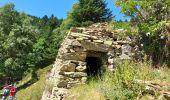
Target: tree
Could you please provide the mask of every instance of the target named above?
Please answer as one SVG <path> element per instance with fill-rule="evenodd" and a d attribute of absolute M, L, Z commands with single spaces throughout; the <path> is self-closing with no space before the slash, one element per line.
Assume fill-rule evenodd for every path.
<path fill-rule="evenodd" d="M 25 71 L 30 67 L 30 64 L 28 62 L 30 59 L 32 55 L 32 47 L 34 43 L 39 32 L 36 27 L 31 24 L 32 18 L 23 13 L 19 13 L 14 9 L 14 5 L 10 4 L 6 5 L 0 9 L 0 18 L 0 28 L 1 26 L 0 35 L 1 35 L 0 42 L 0 56 L 1 54 L 0 63 L 1 61 L 0 68 L 0 72 L 2 76 L 1 78 L 6 78 L 3 80 L 7 81 L 11 81 L 21 79 L 24 72 Z"/>
<path fill-rule="evenodd" d="M 168 0 L 125 0 L 116 0 L 116 4 L 121 7 L 121 11 L 128 16 L 129 16 L 133 19 L 131 21 L 137 25 L 138 27 L 139 36 L 140 40 L 141 43 L 144 44 L 143 48 L 146 54 L 150 57 L 153 62 L 153 63 L 155 66 L 159 66 L 165 63 L 169 65 L 170 65 L 170 60 L 169 62 L 170 56 L 170 45 L 169 47 L 170 39 L 170 10 L 169 5 L 170 7 L 170 1 Z"/>
<path fill-rule="evenodd" d="M 73 5 L 73 7 L 71 11 L 69 12 L 67 20 L 68 23 L 66 24 L 70 24 L 67 26 L 86 26 L 90 24 L 100 22 L 104 22 L 111 21 L 113 17 L 112 18 L 112 13 L 107 7 L 106 1 L 104 0 L 79 0 L 79 2 Z M 71 24 L 70 22 L 71 20 Z"/>
<path fill-rule="evenodd" d="M 18 21 L 17 20 L 16 16 L 18 16 L 18 13 L 15 11 L 14 6 L 13 4 L 8 4 L 6 5 L 1 8 L 0 9 L 0 27 L 3 32 L 7 34 L 9 33 L 14 22 Z"/>
<path fill-rule="evenodd" d="M 60 31 L 56 31 L 62 22 L 62 19 L 59 19 L 53 15 L 52 14 L 50 18 L 46 15 L 42 18 L 40 18 L 22 13 L 18 12 L 15 10 L 15 6 L 12 4 L 8 4 L 0 8 L 0 85 L 8 82 L 16 81 L 21 79 L 26 72 L 32 73 L 32 75 L 36 75 L 36 70 L 42 67 L 46 67 L 47 65 L 52 64 L 55 59 L 58 50 L 61 42 L 63 38 L 63 34 L 60 34 Z M 36 78 L 37 77 L 33 77 L 33 79 Z"/>

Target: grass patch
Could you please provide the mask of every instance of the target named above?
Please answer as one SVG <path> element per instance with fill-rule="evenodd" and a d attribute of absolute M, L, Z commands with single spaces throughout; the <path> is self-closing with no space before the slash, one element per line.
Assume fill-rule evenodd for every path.
<path fill-rule="evenodd" d="M 45 82 L 45 77 L 49 70 L 51 69 L 52 65 L 49 66 L 42 69 L 40 69 L 37 71 L 38 81 L 31 85 L 25 88 L 18 91 L 16 95 L 17 99 L 20 100 L 24 100 L 22 99 L 27 100 L 40 100 L 42 96 L 43 90 L 44 92 Z M 22 83 L 26 80 L 24 80 L 25 78 L 19 83 Z"/>
<path fill-rule="evenodd" d="M 105 97 L 104 96 L 100 91 L 97 86 L 98 86 L 97 82 L 98 83 L 96 80 L 92 80 L 87 84 L 81 85 L 73 87 L 70 91 L 71 95 L 65 99 L 68 100 L 105 100 Z"/>
<path fill-rule="evenodd" d="M 131 61 L 121 61 L 116 64 L 117 65 L 114 73 L 109 71 L 106 71 L 104 75 L 96 80 L 96 78 L 89 80 L 88 84 L 75 87 L 70 90 L 72 95 L 71 98 L 72 99 L 68 98 L 67 100 L 111 100 L 137 100 L 138 97 L 145 96 L 146 100 L 148 100 L 153 96 L 154 98 L 158 98 L 158 96 L 157 94 L 150 96 L 146 96 L 142 94 L 145 90 L 144 88 L 145 88 L 144 84 L 140 84 L 136 84 L 135 81 L 138 80 L 142 80 L 143 82 L 144 83 L 146 81 L 151 81 L 160 84 L 166 84 L 164 88 L 161 89 L 166 90 L 168 90 L 169 86 L 168 87 L 168 83 L 170 83 L 170 69 L 166 68 L 168 67 L 163 67 L 159 69 L 153 69 L 150 63 L 135 63 Z"/>

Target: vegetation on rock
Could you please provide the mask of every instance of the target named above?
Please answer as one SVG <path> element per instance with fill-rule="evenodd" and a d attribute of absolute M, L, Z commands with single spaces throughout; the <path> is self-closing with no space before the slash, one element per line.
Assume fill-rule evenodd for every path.
<path fill-rule="evenodd" d="M 139 39 L 141 44 L 142 42 L 143 46 L 143 49 L 148 56 L 148 59 L 150 59 L 153 61 L 153 65 L 157 67 L 159 67 L 163 65 L 164 64 L 168 64 L 166 65 L 170 66 L 170 44 L 169 46 L 170 40 L 170 13 L 169 15 L 170 11 L 169 5 L 170 7 L 170 1 L 168 0 L 145 0 L 141 1 L 135 0 L 117 0 L 114 2 L 118 5 L 117 6 L 121 7 L 122 13 L 126 14 L 126 15 L 131 17 L 131 23 L 132 23 L 138 27 Z"/>

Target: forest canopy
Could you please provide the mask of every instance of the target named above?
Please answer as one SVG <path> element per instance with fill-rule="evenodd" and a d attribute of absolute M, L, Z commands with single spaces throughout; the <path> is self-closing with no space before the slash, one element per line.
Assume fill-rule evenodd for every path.
<path fill-rule="evenodd" d="M 34 70 L 52 63 L 56 56 L 62 36 L 54 31 L 57 27 L 59 27 L 62 22 L 62 19 L 59 19 L 53 15 L 52 14 L 49 18 L 46 14 L 44 17 L 40 18 L 16 11 L 15 8 L 14 4 L 6 4 L 6 5 L 0 8 L 0 63 L 0 80 L 2 80 L 2 84 L 4 82 L 13 81 L 21 79 L 25 72 L 29 70 L 34 71 Z M 58 37 L 55 36 L 58 34 Z"/>

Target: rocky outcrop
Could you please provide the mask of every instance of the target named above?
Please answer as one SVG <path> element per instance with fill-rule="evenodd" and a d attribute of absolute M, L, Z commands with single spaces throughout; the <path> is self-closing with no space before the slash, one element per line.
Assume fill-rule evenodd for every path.
<path fill-rule="evenodd" d="M 115 59 L 130 59 L 136 54 L 135 49 L 136 47 L 137 49 L 137 45 L 133 45 L 136 44 L 128 37 L 124 40 L 119 40 L 115 37 L 114 32 L 109 31 L 107 28 L 107 23 L 98 23 L 86 28 L 71 28 L 67 36 L 62 44 L 60 49 L 59 50 L 58 55 L 55 62 L 52 70 L 50 76 L 49 80 L 54 84 L 53 90 L 51 95 L 47 97 L 44 95 L 42 100 L 60 100 L 66 96 L 69 89 L 74 86 L 78 84 L 84 84 L 86 83 L 88 74 L 87 69 L 91 67 L 96 67 L 88 65 L 87 59 L 90 58 L 95 58 L 100 59 L 101 62 L 106 62 L 101 64 L 106 65 L 107 65 L 109 70 L 114 71 L 114 63 Z"/>
<path fill-rule="evenodd" d="M 139 84 L 144 86 L 145 92 L 144 90 L 142 94 L 144 94 L 140 96 L 139 95 L 138 100 L 141 100 L 142 96 L 146 94 L 154 95 L 158 94 L 156 95 L 160 94 L 159 95 L 156 99 L 155 97 L 154 100 L 164 100 L 163 98 L 167 99 L 166 100 L 170 100 L 170 91 L 165 91 L 164 89 L 167 85 L 168 84 L 163 84 L 150 81 L 136 80 L 134 82 L 135 84 Z"/>

